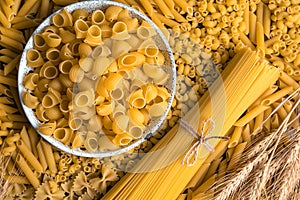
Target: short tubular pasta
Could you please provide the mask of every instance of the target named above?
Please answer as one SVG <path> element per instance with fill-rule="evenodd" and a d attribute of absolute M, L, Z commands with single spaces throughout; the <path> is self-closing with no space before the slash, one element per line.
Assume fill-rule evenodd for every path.
<path fill-rule="evenodd" d="M 69 78 L 72 82 L 77 83 L 81 82 L 84 78 L 84 70 L 77 64 L 75 65 L 73 65 L 70 69 L 68 73 L 69 74 Z"/>
<path fill-rule="evenodd" d="M 113 113 L 112 112 L 112 117 L 115 118 L 121 115 L 125 115 L 126 111 L 126 109 L 122 104 L 118 103 L 115 107 Z"/>
<path fill-rule="evenodd" d="M 70 60 L 65 60 L 60 63 L 59 64 L 59 71 L 64 74 L 69 74 L 69 72 L 72 67 L 74 63 Z"/>
<path fill-rule="evenodd" d="M 53 137 L 59 141 L 67 145 L 69 144 L 72 138 L 72 133 L 71 129 L 67 128 L 60 128 L 56 129 L 53 133 Z"/>
<path fill-rule="evenodd" d="M 42 66 L 44 63 L 44 61 L 39 51 L 38 51 L 34 49 L 29 49 L 31 50 L 28 50 L 26 55 L 28 67 L 29 66 L 34 68 Z"/>
<path fill-rule="evenodd" d="M 25 88 L 30 90 L 34 90 L 37 85 L 37 83 L 39 79 L 39 75 L 36 73 L 32 73 L 27 75 L 24 77 L 23 83 Z"/>
<path fill-rule="evenodd" d="M 144 96 L 143 91 L 140 89 L 136 91 L 131 94 L 129 98 L 129 104 L 134 107 L 137 108 L 143 108 L 146 104 L 146 100 Z"/>
<path fill-rule="evenodd" d="M 142 127 L 146 120 L 145 121 L 145 117 L 143 113 L 139 110 L 135 108 L 132 108 L 128 110 L 128 115 L 131 123 L 137 126 L 138 126 Z"/>
<path fill-rule="evenodd" d="M 117 22 L 113 25 L 112 30 L 112 34 L 111 38 L 117 40 L 124 40 L 129 39 L 130 36 L 128 32 L 127 24 L 121 21 L 120 21 L 118 22 Z"/>
<path fill-rule="evenodd" d="M 49 48 L 46 52 L 46 58 L 54 64 L 58 64 L 60 61 L 60 51 L 58 49 L 54 48 Z"/>
<path fill-rule="evenodd" d="M 152 84 L 147 84 L 149 85 L 142 86 L 143 92 L 147 103 L 149 103 L 154 99 L 155 99 L 158 94 L 157 87 Z"/>
<path fill-rule="evenodd" d="M 47 43 L 46 43 L 44 38 L 43 38 L 42 34 L 35 34 L 34 37 L 33 42 L 34 40 L 34 47 L 38 50 L 44 51 L 48 48 Z"/>
<path fill-rule="evenodd" d="M 79 10 L 74 10 L 76 11 L 72 12 L 72 17 L 75 22 L 77 19 L 85 19 L 87 18 L 89 14 L 86 10 L 82 9 L 77 9 Z"/>
<path fill-rule="evenodd" d="M 97 114 L 101 116 L 107 116 L 111 114 L 113 112 L 115 105 L 114 101 L 110 102 L 106 102 L 101 105 L 97 106 L 96 109 Z"/>
<path fill-rule="evenodd" d="M 30 108 L 35 109 L 38 105 L 40 103 L 37 97 L 34 96 L 27 91 L 22 94 L 22 99 L 25 105 Z"/>
<path fill-rule="evenodd" d="M 93 12 L 91 18 L 92 24 L 100 25 L 101 24 L 105 22 L 105 13 L 104 15 L 103 11 L 99 10 L 97 10 Z"/>
<path fill-rule="evenodd" d="M 108 58 L 103 56 L 98 56 L 95 60 L 93 64 L 92 70 L 93 74 L 97 75 L 95 76 L 100 76 L 104 74 L 104 73 L 110 65 L 112 61 Z"/>
<path fill-rule="evenodd" d="M 122 79 L 122 75 L 119 73 L 109 73 L 107 77 L 104 82 L 104 86 L 108 91 L 115 90 L 118 86 L 120 83 Z"/>
<path fill-rule="evenodd" d="M 63 115 L 62 114 L 58 106 L 53 106 L 55 107 L 46 108 L 45 110 L 45 114 L 49 119 L 50 120 L 55 120 L 55 121 L 61 118 L 62 118 Z"/>
<path fill-rule="evenodd" d="M 96 47 L 95 47 L 91 55 L 94 59 L 95 59 L 100 56 L 102 57 L 106 57 L 110 55 L 111 53 L 111 51 L 109 47 L 105 45 L 101 45 Z"/>
<path fill-rule="evenodd" d="M 124 95 L 124 93 L 123 89 L 119 88 L 115 88 L 114 90 L 110 91 L 110 96 L 113 97 L 111 98 L 115 100 L 119 100 L 123 99 Z"/>
<path fill-rule="evenodd" d="M 58 75 L 58 71 L 57 67 L 53 65 L 54 64 L 49 61 L 44 64 L 43 65 L 40 70 L 40 74 L 39 72 L 40 77 L 45 77 L 47 79 L 55 79 Z"/>
<path fill-rule="evenodd" d="M 63 28 L 59 28 L 59 34 L 61 38 L 63 43 L 68 43 L 73 41 L 73 39 L 74 41 L 76 37 L 75 34 Z"/>
<path fill-rule="evenodd" d="M 41 133 L 45 135 L 50 136 L 52 135 L 56 128 L 56 122 L 49 122 L 45 123 L 39 126 L 37 130 Z"/>
<path fill-rule="evenodd" d="M 123 146 L 127 145 L 132 141 L 132 137 L 131 137 L 126 134 L 117 134 L 112 141 L 113 141 L 113 143 L 119 146 Z"/>
<path fill-rule="evenodd" d="M 46 32 L 42 34 L 42 36 L 46 43 L 49 47 L 54 47 L 52 48 L 58 47 L 61 43 L 62 39 L 61 38 L 58 34 L 54 33 Z"/>
<path fill-rule="evenodd" d="M 105 19 L 110 22 L 115 21 L 113 20 L 117 20 L 119 14 L 123 9 L 121 7 L 115 6 L 110 6 L 110 7 L 106 9 L 105 14 Z"/>
<path fill-rule="evenodd" d="M 88 24 L 86 23 L 87 22 L 81 19 L 79 19 L 75 21 L 74 28 L 76 35 L 76 37 L 77 39 L 84 38 L 87 36 L 87 32 L 89 28 Z"/>
<path fill-rule="evenodd" d="M 25 160 L 21 155 L 19 155 L 16 157 L 16 161 L 18 165 L 21 169 L 31 184 L 32 184 L 34 188 L 37 188 L 40 184 L 40 182 L 37 177 L 32 171 Z"/>
<path fill-rule="evenodd" d="M 71 26 L 73 25 L 73 21 L 72 16 L 66 9 L 63 9 L 63 11 L 59 13 L 54 16 L 53 15 L 52 21 L 55 26 L 60 27 L 66 27 Z"/>
<path fill-rule="evenodd" d="M 97 150 L 98 150 L 98 138 L 96 134 L 90 131 L 87 134 L 84 145 L 88 151 L 93 152 Z"/>
<path fill-rule="evenodd" d="M 119 40 L 114 40 L 112 46 L 112 57 L 117 59 L 118 58 L 124 54 L 129 52 L 131 49 L 135 49 L 128 43 L 130 42 Z"/>
<path fill-rule="evenodd" d="M 137 139 L 142 137 L 143 135 L 144 130 L 143 129 L 141 126 L 130 126 L 129 129 L 128 133 L 132 138 Z"/>
<path fill-rule="evenodd" d="M 40 163 L 32 153 L 31 151 L 24 142 L 23 140 L 18 140 L 16 144 L 18 148 L 26 159 L 37 172 L 42 172 L 43 170 L 43 169 Z"/>
<path fill-rule="evenodd" d="M 156 34 L 153 28 L 152 28 L 148 26 L 141 26 L 137 28 L 137 35 L 140 39 L 145 40 L 150 38 Z"/>
<path fill-rule="evenodd" d="M 37 117 L 40 121 L 45 122 L 49 121 L 49 118 L 47 117 L 45 113 L 45 108 L 41 105 L 43 104 L 39 104 L 36 109 L 36 113 Z"/>
<path fill-rule="evenodd" d="M 87 33 L 85 40 L 86 43 L 92 46 L 96 46 L 101 44 L 102 42 L 102 31 L 99 26 L 95 25 L 93 25 L 88 28 Z"/>
<path fill-rule="evenodd" d="M 117 116 L 114 120 L 112 124 L 112 129 L 116 134 L 120 134 L 125 133 L 128 127 L 129 121 L 129 117 L 126 115 L 121 115 Z"/>
<path fill-rule="evenodd" d="M 74 98 L 74 100 L 75 106 L 80 107 L 91 107 L 94 103 L 94 90 L 92 89 L 84 91 L 83 91 L 76 94 Z"/>
<path fill-rule="evenodd" d="M 167 108 L 167 104 L 168 106 L 167 102 L 163 101 L 163 102 L 156 103 L 150 106 L 149 109 L 149 115 L 152 117 L 159 117 L 163 115 Z"/>
<path fill-rule="evenodd" d="M 293 89 L 293 87 L 287 87 L 285 88 L 280 90 L 273 94 L 272 94 L 264 99 L 265 100 L 262 100 L 261 104 L 266 106 L 270 105 L 276 101 L 289 94 L 292 93 Z"/>
<path fill-rule="evenodd" d="M 120 69 L 125 68 L 130 68 L 138 66 L 144 63 L 145 61 L 145 56 L 143 54 L 136 52 L 133 52 L 125 54 L 124 55 L 119 57 L 118 62 L 119 67 L 120 65 Z"/>

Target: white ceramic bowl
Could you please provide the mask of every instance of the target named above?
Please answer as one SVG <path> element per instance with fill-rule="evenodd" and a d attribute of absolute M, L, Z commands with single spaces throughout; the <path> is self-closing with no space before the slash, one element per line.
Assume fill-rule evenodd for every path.
<path fill-rule="evenodd" d="M 168 80 L 165 86 L 167 87 L 171 95 L 168 100 L 168 104 L 167 108 L 162 116 L 156 119 L 150 121 L 144 133 L 143 137 L 135 141 L 128 146 L 115 150 L 107 151 L 103 152 L 99 151 L 95 152 L 90 152 L 84 151 L 80 149 L 73 149 L 67 146 L 50 136 L 46 136 L 42 134 L 37 131 L 44 139 L 54 146 L 65 152 L 79 156 L 88 157 L 107 157 L 123 153 L 129 150 L 134 148 L 140 144 L 152 135 L 160 127 L 162 123 L 165 119 L 170 108 L 174 97 L 176 84 L 176 73 L 175 62 L 173 56 L 172 51 L 167 40 L 161 31 L 148 17 L 136 10 L 126 5 L 115 2 L 109 1 L 85 1 L 77 3 L 64 7 L 67 11 L 72 12 L 79 9 L 84 9 L 91 13 L 93 11 L 97 9 L 105 10 L 108 6 L 118 6 L 124 8 L 128 10 L 132 17 L 135 17 L 139 20 L 145 20 L 156 30 L 157 34 L 154 38 L 158 47 L 161 50 L 165 57 L 165 64 L 164 70 L 170 75 Z M 22 93 L 26 90 L 23 85 L 23 80 L 26 75 L 33 70 L 27 66 L 26 54 L 28 50 L 33 48 L 33 36 L 38 33 L 42 32 L 42 31 L 46 26 L 50 25 L 52 17 L 63 9 L 63 8 L 54 13 L 42 22 L 38 28 L 34 31 L 32 35 L 29 39 L 26 45 L 21 58 L 18 75 L 18 90 L 20 98 L 21 104 L 29 121 L 33 127 L 37 130 L 41 123 L 37 118 L 33 110 L 27 107 L 22 100 Z"/>

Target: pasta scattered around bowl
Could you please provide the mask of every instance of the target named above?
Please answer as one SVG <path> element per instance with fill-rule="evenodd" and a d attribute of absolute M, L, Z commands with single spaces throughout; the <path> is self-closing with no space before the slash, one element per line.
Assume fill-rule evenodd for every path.
<path fill-rule="evenodd" d="M 174 62 L 170 49 L 164 41 L 162 33 L 157 31 L 154 24 L 145 17 L 136 14 L 121 4 L 104 2 L 105 7 L 71 9 L 67 7 L 51 16 L 48 24 L 43 26 L 39 32 L 35 32 L 32 41 L 32 47 L 24 51 L 27 70 L 21 79 L 22 89 L 21 93 L 23 106 L 29 108 L 33 115 L 28 117 L 30 121 L 42 136 L 51 141 L 55 141 L 54 145 L 64 146 L 70 153 L 85 152 L 84 156 L 95 156 L 87 153 L 97 153 L 114 151 L 134 145 L 155 131 L 163 121 L 167 114 L 174 96 L 175 75 Z M 35 121 L 29 118 L 34 117 Z"/>

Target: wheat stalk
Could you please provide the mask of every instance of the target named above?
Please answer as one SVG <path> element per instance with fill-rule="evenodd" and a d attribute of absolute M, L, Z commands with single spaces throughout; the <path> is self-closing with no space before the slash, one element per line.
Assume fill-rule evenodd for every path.
<path fill-rule="evenodd" d="M 298 184 L 300 171 L 300 143 L 299 128 L 293 128 L 292 125 L 300 116 L 298 109 L 300 102 L 300 96 L 298 95 L 293 106 L 293 107 L 281 124 L 279 128 L 265 137 L 261 134 L 256 137 L 254 141 L 246 150 L 243 156 L 244 158 L 244 162 L 240 164 L 239 170 L 235 172 L 229 172 L 224 179 L 217 181 L 215 188 L 215 199 L 222 200 L 231 199 L 262 199 L 263 196 L 266 199 L 274 199 L 274 193 L 274 188 L 281 192 L 275 199 L 283 199 L 290 196 L 296 185 Z M 287 136 L 293 136 L 294 140 L 289 142 L 287 146 L 284 147 Z M 281 181 L 274 183 L 273 181 L 274 177 L 278 177 L 280 175 L 284 175 L 284 177 L 281 176 Z M 293 113 L 298 114 L 293 120 L 290 119 Z M 287 98 L 288 100 L 297 94 L 295 92 Z M 295 190 L 295 194 L 299 193 L 299 189 Z M 288 181 L 291 177 L 292 175 L 293 177 L 292 181 Z M 283 106 L 284 102 L 279 105 Z M 300 88 L 296 91 L 299 92 Z"/>

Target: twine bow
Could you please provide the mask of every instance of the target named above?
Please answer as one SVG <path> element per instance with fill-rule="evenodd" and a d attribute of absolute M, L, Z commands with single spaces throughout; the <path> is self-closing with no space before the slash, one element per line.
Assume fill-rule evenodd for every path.
<path fill-rule="evenodd" d="M 207 141 L 211 139 L 218 139 L 229 140 L 230 138 L 226 136 L 209 136 L 214 129 L 215 127 L 215 122 L 210 118 L 203 122 L 200 133 L 198 132 L 185 121 L 186 120 L 180 119 L 179 121 L 183 128 L 196 139 L 196 141 L 190 148 L 185 155 L 182 161 L 183 166 L 185 164 L 188 166 L 193 166 L 196 162 L 198 157 L 199 151 L 200 146 L 202 145 L 206 147 L 210 152 L 214 152 L 214 149 Z M 208 128 L 207 134 L 204 135 L 204 131 Z M 209 128 L 207 126 L 207 125 L 210 121 L 211 126 Z M 193 158 L 192 162 L 190 162 L 191 158 Z"/>

